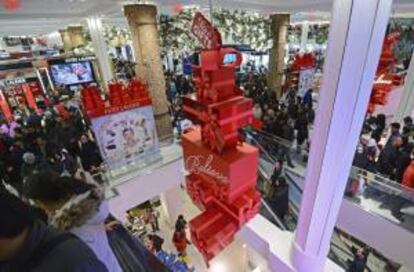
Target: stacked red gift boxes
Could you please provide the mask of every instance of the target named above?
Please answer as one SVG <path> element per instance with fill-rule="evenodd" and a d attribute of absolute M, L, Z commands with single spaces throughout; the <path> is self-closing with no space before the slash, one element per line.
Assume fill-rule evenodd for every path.
<path fill-rule="evenodd" d="M 394 46 L 397 41 L 399 37 L 399 33 L 390 33 L 386 38 L 384 42 L 378 66 L 376 73 L 376 76 L 368 107 L 368 112 L 372 114 L 375 110 L 376 105 L 386 105 L 388 100 L 388 96 L 390 92 L 394 89 L 394 86 L 398 86 L 403 84 L 403 78 L 399 75 L 392 72 L 392 70 L 397 62 L 393 50 Z"/>
<path fill-rule="evenodd" d="M 316 67 L 316 60 L 313 54 L 314 53 L 299 53 L 294 56 L 294 57 L 293 61 L 290 66 L 290 71 L 288 75 L 287 76 L 286 85 L 284 86 L 284 90 L 286 91 L 290 88 L 296 89 L 297 90 L 298 88 L 300 76 L 300 72 L 304 70 L 311 69 Z"/>
<path fill-rule="evenodd" d="M 137 79 L 133 79 L 126 85 L 120 82 L 113 82 L 108 84 L 109 93 L 108 96 L 108 101 L 103 100 L 96 86 L 87 86 L 81 91 L 84 110 L 89 118 L 93 118 L 105 115 L 119 112 L 142 106 L 151 105 L 151 99 L 148 92 L 147 87 L 144 83 Z"/>
<path fill-rule="evenodd" d="M 182 142 L 185 164 L 188 174 L 186 178 L 187 190 L 192 200 L 203 212 L 189 222 L 193 242 L 207 261 L 211 259 L 227 246 L 233 239 L 236 232 L 250 219 L 259 212 L 260 202 L 260 196 L 256 189 L 258 158 L 258 150 L 242 141 L 239 135 L 239 129 L 253 121 L 252 101 L 242 96 L 242 91 L 235 85 L 235 70 L 240 64 L 242 60 L 239 52 L 233 49 L 217 47 L 209 50 L 203 50 L 200 54 L 201 66 L 194 66 L 194 81 L 196 89 L 196 94 L 185 96 L 183 100 L 183 110 L 187 118 L 200 126 L 191 128 L 185 132 L 182 138 Z M 236 55 L 236 62 L 229 64 L 223 64 L 226 55 Z"/>

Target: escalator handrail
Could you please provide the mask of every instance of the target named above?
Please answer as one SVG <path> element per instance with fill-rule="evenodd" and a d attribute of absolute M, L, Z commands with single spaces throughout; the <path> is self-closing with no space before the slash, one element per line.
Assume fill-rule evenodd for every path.
<path fill-rule="evenodd" d="M 361 176 L 367 181 L 377 184 L 383 188 L 377 188 L 383 190 L 381 191 L 388 193 L 391 191 L 395 194 L 399 195 L 403 197 L 412 202 L 414 202 L 414 190 L 411 188 L 403 185 L 395 181 L 385 177 L 379 174 L 368 171 L 359 167 L 353 166 L 350 177 L 357 178 Z"/>
<path fill-rule="evenodd" d="M 390 179 L 383 176 L 355 166 L 352 166 L 352 170 L 350 174 L 350 178 L 355 172 L 364 173 L 370 173 L 364 176 L 365 179 L 380 186 L 383 192 L 389 194 L 391 190 L 395 195 L 398 195 L 414 203 L 414 189 L 410 188 Z M 268 152 L 261 145 L 258 140 L 254 138 L 254 133 L 247 131 L 252 137 L 252 138 L 261 151 L 269 158 L 270 162 L 274 163 L 274 160 Z M 269 137 L 278 144 L 288 146 L 283 143 L 287 140 L 283 139 L 280 139 L 276 136 Z M 259 134 L 265 135 L 270 133 L 265 132 L 261 130 L 256 130 L 250 129 Z M 304 177 L 304 175 L 297 173 L 293 173 L 298 176 Z M 373 175 L 373 178 L 369 177 Z"/>
<path fill-rule="evenodd" d="M 291 211 L 293 211 L 295 218 L 297 218 L 299 213 L 299 210 L 297 206 L 289 199 L 289 207 Z M 260 167 L 259 165 L 259 175 L 263 178 L 269 180 L 268 176 L 265 170 Z M 302 190 L 300 188 L 293 180 L 290 176 L 285 175 L 288 179 L 289 180 L 289 184 L 293 184 L 299 191 L 301 194 L 302 192 Z M 280 220 L 277 216 L 278 215 L 273 215 L 279 219 Z"/>
<path fill-rule="evenodd" d="M 252 134 L 254 132 L 268 139 L 270 139 L 277 143 L 286 147 L 291 148 L 293 144 L 293 142 L 278 136 L 273 135 L 263 130 L 251 128 L 247 129 L 245 129 L 245 132 Z"/>
<path fill-rule="evenodd" d="M 261 202 L 262 204 L 272 217 L 277 223 L 282 231 L 286 231 L 288 230 L 286 226 L 284 224 L 279 218 L 273 211 L 267 202 L 262 198 L 261 197 Z"/>

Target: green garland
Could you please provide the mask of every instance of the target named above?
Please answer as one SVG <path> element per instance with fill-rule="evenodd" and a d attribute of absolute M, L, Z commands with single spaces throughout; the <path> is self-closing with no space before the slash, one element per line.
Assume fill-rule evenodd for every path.
<path fill-rule="evenodd" d="M 258 51 L 266 51 L 271 47 L 270 28 L 270 20 L 268 16 L 264 16 L 256 13 L 249 13 L 242 11 L 232 11 L 220 9 L 213 12 L 214 25 L 218 28 L 225 41 L 231 41 L 235 44 L 246 44 Z M 193 36 L 190 31 L 193 17 L 196 9 L 185 9 L 177 15 L 170 16 L 160 15 L 159 25 L 161 44 L 164 52 L 178 52 L 191 51 L 199 45 Z"/>

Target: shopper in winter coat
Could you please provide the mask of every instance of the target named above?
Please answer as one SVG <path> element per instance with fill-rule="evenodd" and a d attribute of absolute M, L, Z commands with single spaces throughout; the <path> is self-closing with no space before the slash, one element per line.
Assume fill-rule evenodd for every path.
<path fill-rule="evenodd" d="M 48 164 L 53 171 L 63 176 L 72 176 L 75 174 L 77 166 L 76 164 L 76 160 L 64 149 L 60 150 L 56 150 L 51 152 L 52 153 L 50 157 L 49 156 Z"/>
<path fill-rule="evenodd" d="M 185 227 L 184 229 L 181 225 L 177 225 L 175 231 L 173 235 L 173 241 L 172 239 L 174 246 L 175 246 L 179 256 L 186 256 L 186 252 L 187 244 L 190 244 L 186 236 Z"/>
<path fill-rule="evenodd" d="M 116 272 L 121 271 L 119 264 L 108 242 L 105 226 L 105 220 L 109 214 L 107 204 L 103 199 L 104 195 L 102 190 L 94 185 L 69 177 L 61 177 L 57 174 L 52 172 L 43 172 L 35 175 L 25 183 L 25 188 L 26 196 L 37 204 L 48 213 L 51 225 L 61 230 L 71 232 L 87 244 L 94 252 L 102 263 L 104 263 L 108 270 L 112 272 Z"/>
<path fill-rule="evenodd" d="M 381 152 L 378 159 L 378 170 L 380 173 L 389 177 L 393 177 L 395 175 L 396 161 L 400 154 L 400 150 L 399 149 L 402 144 L 402 140 L 401 137 L 395 137 L 392 141 L 392 143 L 388 145 L 388 143 L 385 147 Z"/>
<path fill-rule="evenodd" d="M 18 198 L 5 191 L 0 191 L 0 271 L 4 272 L 8 271 L 21 272 L 25 271 L 36 272 L 106 272 L 108 271 L 102 263 L 97 259 L 95 255 L 88 246 L 74 236 L 58 231 L 52 227 L 48 227 L 41 221 L 37 219 L 31 209 L 27 206 Z"/>
<path fill-rule="evenodd" d="M 402 185 L 403 185 L 412 189 L 414 189 L 414 160 L 412 160 L 410 164 L 405 171 L 403 177 L 402 181 Z"/>
<path fill-rule="evenodd" d="M 308 126 L 308 119 L 305 111 L 303 108 L 299 108 L 297 117 L 295 125 L 295 129 L 297 129 L 297 142 L 298 150 L 300 147 L 308 138 L 309 131 Z"/>
<path fill-rule="evenodd" d="M 283 177 L 279 177 L 277 181 L 273 183 L 272 184 L 269 202 L 270 202 L 272 208 L 280 219 L 283 221 L 285 220 L 285 216 L 289 209 L 289 186 L 286 181 L 287 180 Z"/>
<path fill-rule="evenodd" d="M 187 226 L 187 222 L 184 217 L 184 216 L 180 214 L 179 216 L 178 214 L 178 217 L 176 221 L 175 227 L 176 229 L 179 228 L 185 229 Z"/>
<path fill-rule="evenodd" d="M 407 143 L 407 144 L 401 147 L 398 156 L 396 160 L 396 168 L 395 173 L 393 177 L 397 182 L 401 183 L 403 178 L 404 173 L 407 168 L 410 164 L 411 160 L 411 156 L 413 148 L 413 144 L 409 143 Z"/>
<path fill-rule="evenodd" d="M 361 249 L 357 249 L 355 255 L 354 259 L 351 264 L 348 270 L 348 272 L 364 272 L 366 267 L 367 259 L 367 254 L 362 247 Z"/>
<path fill-rule="evenodd" d="M 80 145 L 79 154 L 83 168 L 87 171 L 90 172 L 94 170 L 100 166 L 102 162 L 102 159 L 97 146 L 95 142 L 91 141 L 88 136 L 84 134 L 80 138 Z"/>
<path fill-rule="evenodd" d="M 34 154 L 29 152 L 27 152 L 23 154 L 23 163 L 21 167 L 21 178 L 24 179 L 30 176 L 39 170 L 39 165 Z"/>
<path fill-rule="evenodd" d="M 312 98 L 313 90 L 311 89 L 309 89 L 305 94 L 303 98 L 303 104 L 308 108 L 313 108 L 313 96 Z"/>

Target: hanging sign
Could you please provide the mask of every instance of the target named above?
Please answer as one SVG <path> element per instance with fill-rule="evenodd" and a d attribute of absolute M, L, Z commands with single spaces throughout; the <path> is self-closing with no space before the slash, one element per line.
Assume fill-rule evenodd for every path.
<path fill-rule="evenodd" d="M 20 77 L 16 78 L 6 79 L 2 80 L 2 83 L 6 86 L 18 85 L 21 84 L 26 83 L 26 79 L 22 77 Z"/>
<path fill-rule="evenodd" d="M 91 61 L 95 59 L 95 56 L 83 56 L 81 57 L 74 57 L 65 59 L 65 62 L 68 63 L 76 62 Z"/>
<path fill-rule="evenodd" d="M 197 12 L 194 17 L 192 26 L 191 31 L 197 38 L 202 45 L 204 49 L 208 49 L 208 50 L 221 48 L 222 43 L 221 36 L 217 29 L 199 12 Z"/>

